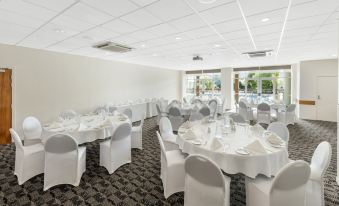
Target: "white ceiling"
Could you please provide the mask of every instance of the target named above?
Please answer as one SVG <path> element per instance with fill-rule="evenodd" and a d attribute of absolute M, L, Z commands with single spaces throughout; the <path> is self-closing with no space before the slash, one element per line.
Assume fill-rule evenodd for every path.
<path fill-rule="evenodd" d="M 301 60 L 313 59 L 332 58 L 337 54 L 338 36 L 337 32 L 339 15 L 339 0 L 217 0 L 211 4 L 203 4 L 196 0 L 44 0 L 0 0 L 0 43 L 42 49 L 59 52 L 127 62 L 166 68 L 186 70 L 216 68 L 234 66 L 251 66 L 295 63 Z M 92 48 L 93 43 L 108 40 L 129 45 L 135 49 L 131 52 L 122 54 L 106 52 Z M 263 49 L 274 49 L 273 55 L 270 57 L 251 59 L 241 53 Z M 197 54 L 201 55 L 205 61 L 193 62 L 192 57 Z M 269 21 L 261 22 L 265 18 L 269 18 Z"/>

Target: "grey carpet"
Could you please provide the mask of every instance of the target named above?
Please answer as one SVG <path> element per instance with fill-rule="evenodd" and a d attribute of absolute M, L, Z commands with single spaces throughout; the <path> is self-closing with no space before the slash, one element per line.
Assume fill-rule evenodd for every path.
<path fill-rule="evenodd" d="M 80 186 L 76 187 L 68 185 L 56 186 L 43 193 L 43 174 L 39 175 L 19 186 L 16 178 L 13 174 L 15 153 L 15 145 L 0 145 L 0 205 L 183 205 L 183 193 L 178 193 L 173 195 L 166 200 L 163 195 L 163 190 L 161 181 L 159 177 L 160 171 L 160 151 L 155 132 L 157 128 L 154 118 L 145 120 L 143 142 L 144 151 L 132 149 L 132 163 L 123 166 L 110 176 L 105 168 L 99 166 L 99 146 L 98 142 L 87 144 L 87 168 L 81 180 Z M 328 141 L 332 144 L 333 150 L 333 154 L 330 166 L 325 176 L 325 195 L 326 205 L 330 206 L 339 205 L 339 188 L 336 184 L 335 180 L 336 174 L 336 130 L 337 128 L 335 123 L 316 121 L 299 121 L 293 126 L 289 126 L 290 134 L 291 135 L 289 149 L 291 159 L 302 159 L 309 162 L 316 147 L 321 141 Z M 231 192 L 231 206 L 245 206 L 245 198 L 244 179 L 242 175 L 232 175 Z"/>

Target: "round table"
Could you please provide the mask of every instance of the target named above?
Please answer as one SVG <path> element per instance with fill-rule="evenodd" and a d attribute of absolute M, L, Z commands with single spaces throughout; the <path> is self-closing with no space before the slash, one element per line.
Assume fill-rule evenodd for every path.
<path fill-rule="evenodd" d="M 252 126 L 236 126 L 236 131 L 225 134 L 222 129 L 223 125 L 223 120 L 218 120 L 211 123 L 204 123 L 200 121 L 193 122 L 189 129 L 185 124 L 179 128 L 177 140 L 177 143 L 182 152 L 190 154 L 198 154 L 206 156 L 212 160 L 225 172 L 229 174 L 236 174 L 241 173 L 251 178 L 255 178 L 257 175 L 262 174 L 268 177 L 274 176 L 283 166 L 289 162 L 287 147 L 275 148 L 269 144 L 263 134 L 265 131 L 260 125 Z M 265 153 L 258 153 L 252 152 L 248 155 L 237 154 L 237 149 L 244 147 L 257 140 L 258 140 L 265 149 Z M 193 131 L 198 139 L 189 140 L 186 134 L 189 130 Z M 216 138 L 223 146 L 218 149 L 214 149 L 213 146 Z"/>
<path fill-rule="evenodd" d="M 43 129 L 43 133 L 42 142 L 46 142 L 49 137 L 55 134 L 62 133 L 68 134 L 74 137 L 78 144 L 82 144 L 94 141 L 100 139 L 105 139 L 112 136 L 114 129 L 123 123 L 132 123 L 125 115 L 115 112 L 115 114 L 111 116 L 107 116 L 97 115 L 93 114 L 83 115 L 71 120 L 61 121 L 57 121 L 44 125 Z"/>

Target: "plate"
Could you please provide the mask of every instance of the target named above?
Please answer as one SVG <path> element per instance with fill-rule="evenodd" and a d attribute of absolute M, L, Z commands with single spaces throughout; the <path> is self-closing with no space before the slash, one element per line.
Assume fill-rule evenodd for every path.
<path fill-rule="evenodd" d="M 235 152 L 241 155 L 248 155 L 251 153 L 249 151 L 243 148 L 240 148 L 235 151 Z"/>

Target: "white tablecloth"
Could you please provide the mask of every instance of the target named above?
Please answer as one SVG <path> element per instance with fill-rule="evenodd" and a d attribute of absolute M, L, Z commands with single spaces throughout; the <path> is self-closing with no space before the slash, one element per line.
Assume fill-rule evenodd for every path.
<path fill-rule="evenodd" d="M 48 124 L 44 126 L 42 142 L 44 143 L 51 135 L 59 133 L 65 133 L 69 134 L 75 138 L 78 144 L 88 143 L 100 139 L 105 139 L 112 136 L 114 129 L 121 124 L 127 122 L 131 121 L 125 116 L 125 120 L 122 120 L 120 115 L 117 114 L 113 116 L 108 116 L 104 118 L 99 115 L 90 115 L 82 116 L 78 119 L 81 123 L 83 128 L 79 128 L 79 122 L 75 120 L 72 120 L 66 123 L 59 122 L 59 121 Z M 56 127 L 51 125 L 60 125 L 60 127 Z M 110 125 L 108 121 L 114 123 Z"/>
<path fill-rule="evenodd" d="M 147 104 L 149 103 L 144 102 L 142 103 L 135 103 L 127 105 L 123 105 L 117 106 L 118 110 L 118 111 L 122 113 L 126 108 L 130 108 L 132 111 L 132 122 L 142 121 L 140 120 L 142 119 L 144 114 L 147 113 Z"/>
<path fill-rule="evenodd" d="M 272 147 L 262 135 L 265 129 L 261 129 L 262 131 L 253 132 L 251 128 L 246 129 L 246 127 L 241 126 L 237 126 L 236 132 L 227 134 L 228 135 L 222 134 L 220 127 L 218 126 L 223 124 L 219 121 L 214 123 L 205 123 L 197 122 L 191 129 L 195 132 L 198 137 L 202 139 L 204 143 L 200 145 L 195 145 L 192 140 L 185 140 L 184 135 L 187 129 L 182 127 L 179 130 L 177 141 L 179 147 L 184 153 L 193 154 L 198 154 L 206 156 L 213 160 L 225 172 L 229 174 L 236 174 L 241 173 L 249 177 L 254 178 L 259 174 L 262 174 L 268 177 L 274 176 L 283 166 L 289 162 L 287 147 L 277 148 Z M 235 152 L 236 150 L 249 144 L 257 139 L 264 147 L 268 154 L 259 154 L 241 155 Z M 223 145 L 223 149 L 214 152 L 211 148 L 211 142 L 213 142 L 213 138 L 217 138 Z M 211 134 L 206 132 L 211 129 Z"/>

